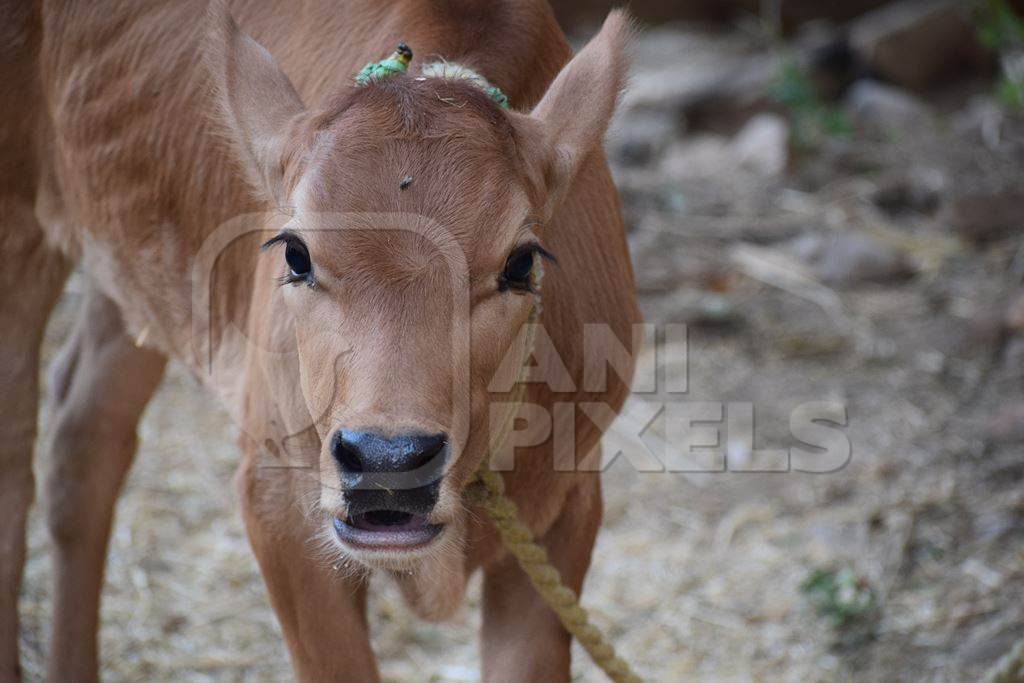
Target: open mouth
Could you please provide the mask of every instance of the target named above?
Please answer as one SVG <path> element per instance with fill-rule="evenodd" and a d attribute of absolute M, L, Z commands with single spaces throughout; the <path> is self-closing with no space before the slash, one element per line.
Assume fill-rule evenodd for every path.
<path fill-rule="evenodd" d="M 424 516 L 395 510 L 377 510 L 349 516 L 346 520 L 335 518 L 333 524 L 336 534 L 343 542 L 356 548 L 379 551 L 392 550 L 413 550 L 427 545 L 439 535 L 444 526 L 437 524 L 429 524 Z"/>

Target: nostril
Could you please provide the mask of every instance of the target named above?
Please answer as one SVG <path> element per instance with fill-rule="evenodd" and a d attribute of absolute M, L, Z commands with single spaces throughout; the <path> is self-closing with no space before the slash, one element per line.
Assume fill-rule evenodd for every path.
<path fill-rule="evenodd" d="M 359 473 L 363 472 L 363 463 L 358 453 L 350 447 L 344 444 L 340 444 L 336 450 L 336 457 L 343 471 L 347 473 Z"/>
<path fill-rule="evenodd" d="M 332 446 L 332 452 L 342 472 L 348 474 L 362 473 L 365 469 L 362 455 L 357 443 L 347 438 L 345 431 L 339 431 L 334 435 Z"/>
<path fill-rule="evenodd" d="M 446 448 L 447 442 L 444 436 L 439 436 L 426 439 L 419 450 L 410 456 L 408 466 L 409 470 L 415 470 L 428 465 Z"/>

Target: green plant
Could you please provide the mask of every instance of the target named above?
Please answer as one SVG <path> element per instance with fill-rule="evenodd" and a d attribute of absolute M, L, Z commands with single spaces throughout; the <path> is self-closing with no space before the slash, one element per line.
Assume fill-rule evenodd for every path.
<path fill-rule="evenodd" d="M 820 97 L 808 72 L 794 58 L 785 58 L 781 63 L 780 69 L 769 89 L 769 97 L 780 105 L 787 111 L 793 127 L 794 142 L 799 146 L 808 147 L 818 144 L 824 137 L 848 134 L 852 129 L 849 119 L 841 110 L 823 101 Z"/>
<path fill-rule="evenodd" d="M 1016 108 L 1024 108 L 1024 80 L 1016 80 L 1004 74 L 999 77 L 996 87 L 996 95 L 1000 102 L 1009 107 Z"/>
<path fill-rule="evenodd" d="M 876 600 L 874 592 L 864 580 L 858 578 L 851 568 L 846 567 L 837 570 L 827 569 L 817 569 L 801 584 L 800 588 L 821 615 L 827 617 L 836 628 L 841 628 L 870 614 L 876 608 Z"/>
<path fill-rule="evenodd" d="M 984 46 L 1001 56 L 1001 69 L 995 85 L 995 95 L 1006 106 L 1018 109 L 1024 108 L 1024 31 L 1024 19 L 1018 16 L 1014 10 L 1006 0 L 977 0 L 974 7 L 974 19 L 979 40 Z"/>
<path fill-rule="evenodd" d="M 974 13 L 976 26 L 979 39 L 983 45 L 994 51 L 1001 51 L 1009 47 L 1019 47 L 1024 45 L 1024 23 L 1005 0 L 980 0 L 975 4 Z"/>

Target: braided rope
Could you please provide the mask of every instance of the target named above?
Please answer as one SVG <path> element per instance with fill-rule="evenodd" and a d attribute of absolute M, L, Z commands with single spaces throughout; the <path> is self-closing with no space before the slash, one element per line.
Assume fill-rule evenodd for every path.
<path fill-rule="evenodd" d="M 566 630 L 577 639 L 593 660 L 615 683 L 641 683 L 641 679 L 633 672 L 625 661 L 616 655 L 614 648 L 591 622 L 587 610 L 580 605 L 577 594 L 562 582 L 560 573 L 551 563 L 545 549 L 535 541 L 532 532 L 520 521 L 516 504 L 506 496 L 502 475 L 488 468 L 489 457 L 477 474 L 474 484 L 467 491 L 471 501 L 485 509 L 498 530 L 504 544 L 520 565 L 541 597 L 555 612 Z M 496 454 L 507 440 L 525 395 L 526 363 L 533 351 L 539 306 L 535 304 L 528 320 L 525 357 L 519 371 L 512 407 L 505 417 L 493 440 L 489 456 Z"/>

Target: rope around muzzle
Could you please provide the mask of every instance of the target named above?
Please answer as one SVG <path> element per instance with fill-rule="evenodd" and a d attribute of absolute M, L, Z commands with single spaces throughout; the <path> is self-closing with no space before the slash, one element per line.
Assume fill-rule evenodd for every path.
<path fill-rule="evenodd" d="M 498 531 L 505 546 L 516 559 L 541 597 L 556 614 L 567 631 L 583 646 L 594 662 L 614 683 L 642 683 L 640 679 L 625 661 L 616 655 L 614 648 L 591 622 L 587 610 L 580 605 L 578 595 L 563 583 L 560 573 L 551 563 L 546 550 L 534 540 L 533 534 L 519 518 L 517 507 L 505 494 L 504 481 L 501 474 L 490 469 L 489 464 L 492 457 L 501 450 L 510 435 L 516 416 L 525 396 L 525 381 L 528 370 L 527 363 L 534 350 L 539 305 L 535 302 L 528 317 L 524 358 L 519 370 L 511 406 L 492 441 L 488 455 L 466 493 L 469 501 L 485 509 Z"/>

